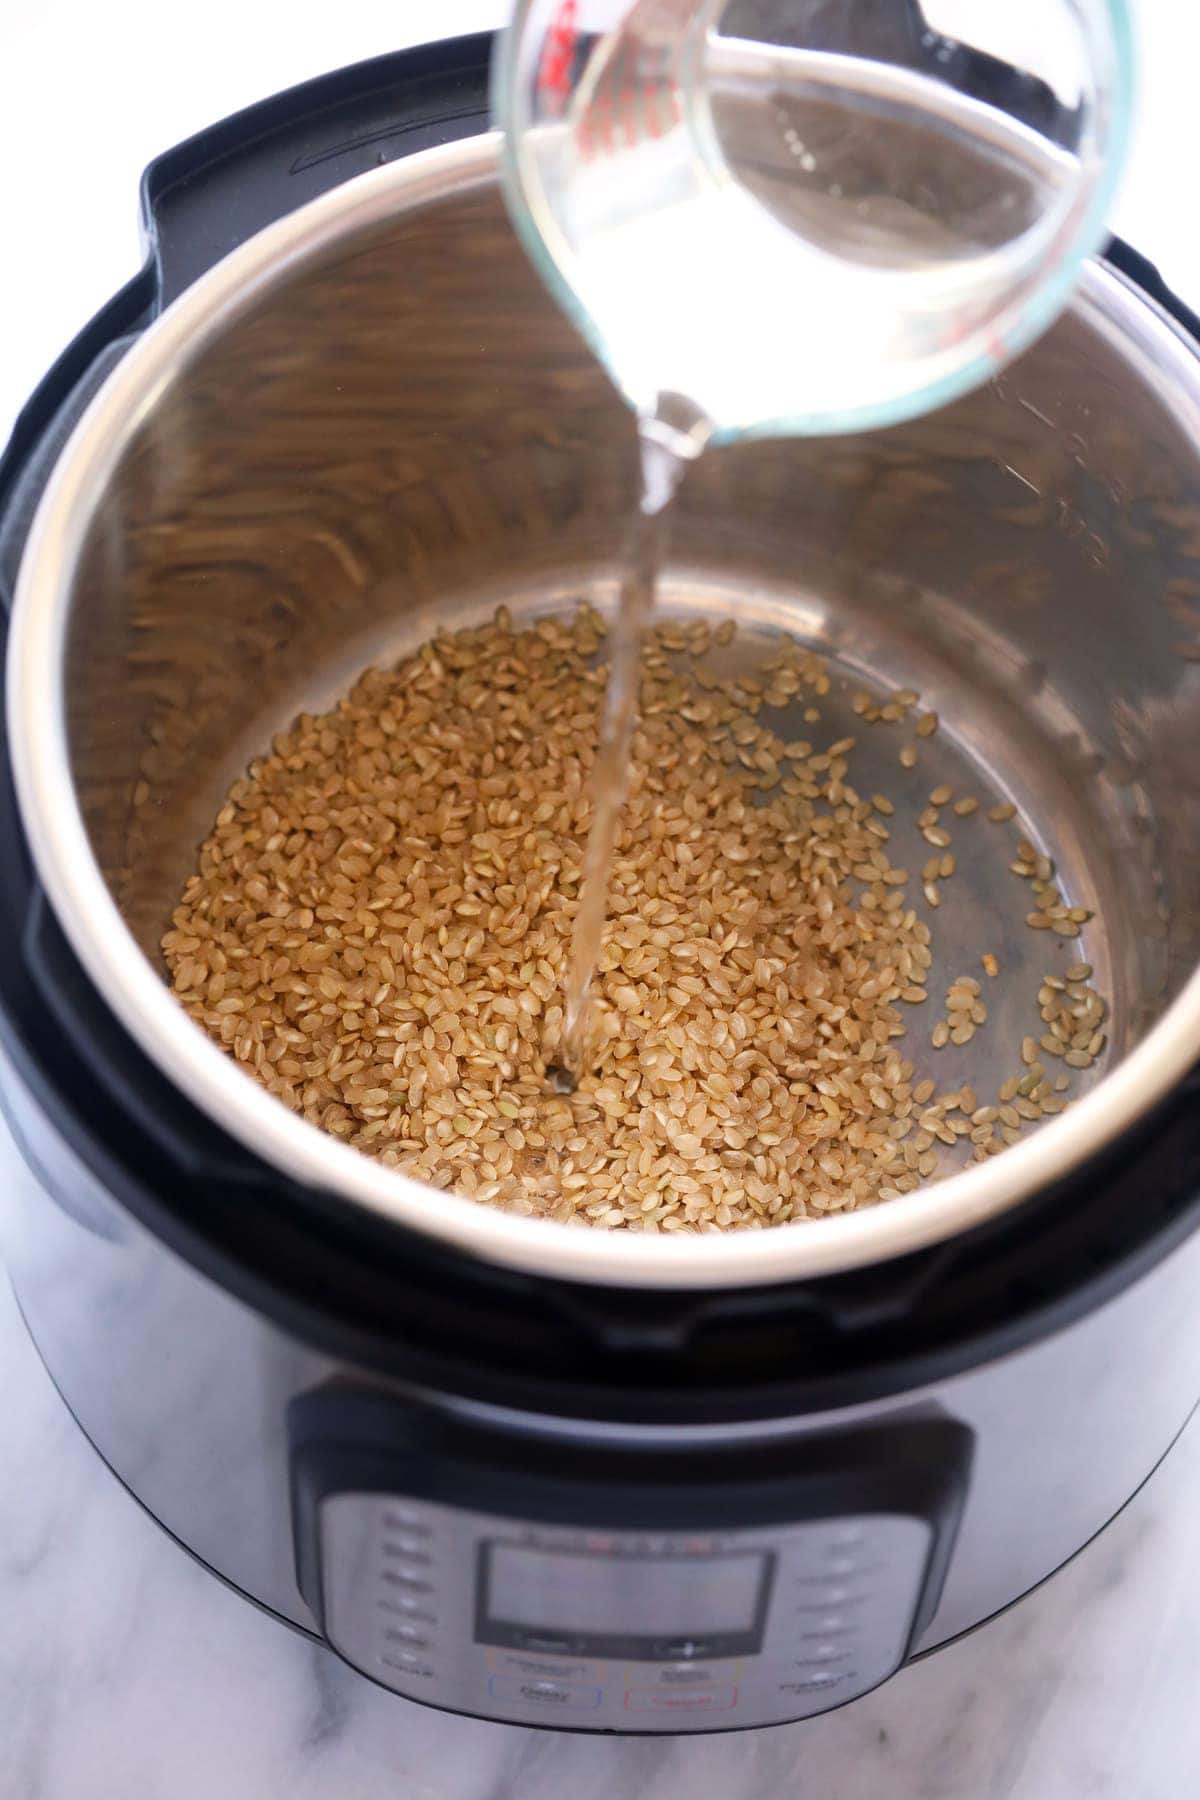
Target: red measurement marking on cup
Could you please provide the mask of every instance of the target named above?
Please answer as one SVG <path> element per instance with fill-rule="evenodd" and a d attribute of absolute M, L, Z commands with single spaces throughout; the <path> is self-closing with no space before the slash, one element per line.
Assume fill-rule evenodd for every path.
<path fill-rule="evenodd" d="M 682 100 L 677 86 L 663 66 L 643 74 L 646 47 L 637 41 L 617 40 L 607 65 L 578 114 L 574 130 L 576 150 L 584 161 L 590 161 L 599 153 L 612 153 L 621 145 L 634 149 L 641 140 L 661 138 L 682 121 Z M 556 95 L 560 105 L 569 98 L 574 84 L 574 67 L 578 49 L 578 33 L 573 30 L 574 0 L 560 11 L 544 49 L 538 88 Z M 566 27 L 563 23 L 563 12 L 570 12 Z M 572 29 L 568 49 L 567 25 Z M 659 57 L 650 58 L 655 65 L 663 60 Z"/>
<path fill-rule="evenodd" d="M 636 147 L 640 134 L 637 121 L 637 113 L 639 98 L 635 80 L 630 67 L 632 60 L 628 52 L 628 46 L 623 43 L 618 49 L 611 72 L 610 80 L 614 95 L 613 108 L 615 117 L 622 125 L 625 145 L 630 148 Z"/>
<path fill-rule="evenodd" d="M 678 87 L 671 85 L 658 85 L 649 101 L 646 110 L 648 135 L 656 140 L 664 136 L 681 121 L 682 111 Z"/>
<path fill-rule="evenodd" d="M 602 82 L 597 88 L 594 99 L 588 109 L 588 117 L 594 133 L 592 145 L 611 153 L 614 148 L 614 112 L 612 96 L 608 82 Z"/>
<path fill-rule="evenodd" d="M 578 35 L 578 0 L 563 0 L 551 24 L 543 50 L 539 69 L 537 85 L 540 92 L 556 94 L 560 99 L 570 94 L 572 66 Z"/>

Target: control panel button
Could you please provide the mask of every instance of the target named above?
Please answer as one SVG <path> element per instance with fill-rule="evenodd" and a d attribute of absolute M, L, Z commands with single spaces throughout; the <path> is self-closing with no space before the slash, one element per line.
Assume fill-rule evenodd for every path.
<path fill-rule="evenodd" d="M 423 1546 L 414 1541 L 389 1540 L 385 1539 L 381 1544 L 382 1554 L 392 1562 L 401 1564 L 408 1570 L 425 1569 L 431 1566 L 431 1558 L 426 1552 Z"/>
<path fill-rule="evenodd" d="M 385 1628 L 383 1638 L 390 1643 L 404 1644 L 427 1649 L 429 1641 L 423 1626 L 405 1623 Z"/>
<path fill-rule="evenodd" d="M 382 1521 L 385 1530 L 403 1532 L 426 1538 L 431 1535 L 431 1527 L 425 1520 L 420 1513 L 411 1508 L 392 1504 L 383 1512 Z"/>
<path fill-rule="evenodd" d="M 802 1613 L 808 1611 L 824 1611 L 836 1608 L 859 1608 L 868 1596 L 843 1584 L 828 1582 L 825 1577 L 818 1582 L 806 1583 L 802 1597 L 795 1604 L 795 1610 Z"/>
<path fill-rule="evenodd" d="M 594 1710 L 601 1705 L 602 1691 L 598 1686 L 568 1683 L 550 1678 L 524 1678 L 495 1673 L 488 1680 L 488 1692 L 491 1697 L 504 1701 L 525 1703 L 565 1710 Z"/>
<path fill-rule="evenodd" d="M 661 1684 L 676 1686 L 684 1685 L 691 1686 L 713 1683 L 722 1677 L 725 1671 L 723 1665 L 699 1662 L 694 1664 L 677 1664 L 665 1665 L 657 1671 L 657 1681 Z"/>
<path fill-rule="evenodd" d="M 852 1680 L 858 1674 L 856 1669 L 840 1671 L 817 1671 L 779 1684 L 778 1691 L 782 1694 L 807 1694 L 835 1688 Z"/>
<path fill-rule="evenodd" d="M 681 1690 L 665 1689 L 661 1686 L 630 1688 L 625 1692 L 625 1709 L 632 1712 L 712 1712 L 729 1710 L 736 1706 L 738 1694 L 737 1687 L 727 1685 Z"/>
<path fill-rule="evenodd" d="M 393 1598 L 379 1601 L 380 1609 L 393 1615 L 430 1625 L 437 1624 L 436 1615 L 430 1611 L 423 1596 L 401 1592 Z"/>
<path fill-rule="evenodd" d="M 843 1554 L 831 1554 L 826 1559 L 826 1566 L 830 1574 L 838 1576 L 847 1576 L 853 1574 L 860 1567 L 854 1557 Z"/>
<path fill-rule="evenodd" d="M 658 1641 L 653 1648 L 653 1656 L 671 1661 L 684 1660 L 712 1655 L 715 1651 L 712 1642 L 699 1638 L 684 1637 Z"/>
<path fill-rule="evenodd" d="M 579 1640 L 571 1636 L 532 1631 L 527 1631 L 520 1634 L 520 1648 L 529 1652 L 553 1655 L 571 1654 L 578 1651 L 581 1647 Z"/>
<path fill-rule="evenodd" d="M 398 1649 L 393 1652 L 384 1653 L 380 1657 L 380 1663 L 386 1667 L 427 1680 L 432 1680 L 435 1675 L 435 1670 L 424 1655 L 415 1650 L 407 1651 Z"/>
<path fill-rule="evenodd" d="M 527 1678 L 555 1678 L 568 1681 L 601 1684 L 606 1676 L 606 1664 L 600 1661 L 564 1659 L 493 1648 L 488 1651 L 488 1665 L 491 1669 L 520 1675 Z"/>
<path fill-rule="evenodd" d="M 412 1562 L 423 1566 L 428 1564 L 429 1560 L 426 1543 L 423 1538 L 412 1534 L 406 1534 L 382 1538 L 381 1544 L 384 1554 L 390 1558 Z"/>
<path fill-rule="evenodd" d="M 400 1589 L 413 1594 L 428 1594 L 432 1592 L 432 1584 L 425 1575 L 401 1569 L 383 1569 L 381 1577 L 384 1584 L 389 1588 Z"/>

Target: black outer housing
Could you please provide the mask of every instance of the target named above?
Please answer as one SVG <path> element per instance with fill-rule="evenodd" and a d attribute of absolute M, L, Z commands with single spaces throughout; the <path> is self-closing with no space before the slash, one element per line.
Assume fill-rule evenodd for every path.
<path fill-rule="evenodd" d="M 107 1010 L 65 941 L 33 871 L 13 792 L 6 733 L 0 737 L 0 1039 L 56 1128 L 124 1207 L 177 1253 L 290 1333 L 342 1361 L 442 1390 L 529 1409 L 651 1421 L 755 1418 L 830 1409 L 916 1388 L 1033 1342 L 1101 1304 L 1166 1256 L 1200 1221 L 1200 1120 L 1194 1075 L 1124 1137 L 1069 1177 L 980 1228 L 905 1258 L 836 1277 L 741 1290 L 653 1292 L 574 1284 L 493 1266 L 290 1180 L 235 1141 L 173 1088 Z M 63 352 L 22 411 L 0 465 L 0 641 L 4 641 L 20 552 L 41 489 L 73 423 L 109 368 L 171 299 L 221 254 L 295 206 L 378 162 L 485 128 L 490 38 L 477 35 L 385 57 L 322 77 L 248 109 L 156 159 L 141 184 L 147 263 Z M 1198 339 L 1200 324 L 1145 260 L 1114 239 L 1105 254 Z"/>

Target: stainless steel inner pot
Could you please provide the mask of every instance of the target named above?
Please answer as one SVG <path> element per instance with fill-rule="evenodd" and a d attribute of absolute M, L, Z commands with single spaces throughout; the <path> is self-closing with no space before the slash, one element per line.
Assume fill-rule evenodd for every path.
<path fill-rule="evenodd" d="M 156 942 L 229 780 L 299 707 L 330 702 L 363 666 L 506 602 L 520 613 L 610 599 L 634 470 L 632 422 L 590 355 L 543 290 L 511 231 L 495 186 L 496 141 L 484 138 L 415 156 L 351 182 L 260 234 L 188 291 L 122 360 L 69 442 L 41 507 L 20 573 L 9 661 L 10 722 L 21 807 L 51 903 L 97 987 L 148 1053 L 221 1124 L 292 1174 L 489 1258 L 578 1279 L 658 1285 L 776 1281 L 847 1268 L 929 1244 L 1015 1203 L 1120 1131 L 1182 1075 L 1200 1050 L 1200 760 L 1200 363 L 1174 325 L 1109 269 L 1089 267 L 1068 316 L 1004 378 L 935 417 L 866 437 L 745 443 L 702 458 L 684 484 L 665 599 L 672 608 L 738 616 L 750 645 L 782 627 L 825 649 L 849 678 L 918 687 L 943 722 L 911 777 L 899 768 L 895 727 L 858 731 L 878 786 L 899 799 L 946 779 L 982 795 L 1009 794 L 1058 860 L 1065 891 L 1099 911 L 1084 948 L 1114 1009 L 1105 1075 L 1069 1110 L 1000 1157 L 870 1211 L 726 1237 L 647 1238 L 523 1220 L 421 1187 L 328 1138 L 267 1095 L 192 1024 L 165 989 Z M 961 834 L 957 923 L 940 914 L 932 996 L 992 948 L 1028 1002 L 1043 970 L 1080 952 L 1021 925 L 1028 900 L 1007 868 L 1012 838 L 980 820 Z M 998 1016 L 988 1057 L 997 1080 L 1033 1016 Z M 820 730 L 840 734 L 841 683 Z M 959 1079 L 980 1067 L 978 1040 Z"/>

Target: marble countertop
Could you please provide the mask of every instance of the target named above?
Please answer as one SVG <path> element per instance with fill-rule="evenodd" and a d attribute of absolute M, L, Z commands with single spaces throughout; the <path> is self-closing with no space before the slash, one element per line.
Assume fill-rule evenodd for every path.
<path fill-rule="evenodd" d="M 1179 1800 L 1200 1790 L 1200 1528 L 1200 1420 L 1118 1520 L 1067 1568 L 1007 1614 L 848 1708 L 800 1725 L 722 1737 L 619 1740 L 527 1731 L 438 1713 L 386 1694 L 225 1587 L 170 1540 L 101 1463 L 61 1403 L 27 1337 L 7 1282 L 0 1276 L 0 1800 L 378 1800 L 690 1800 L 1019 1800 Z"/>
<path fill-rule="evenodd" d="M 720 1738 L 619 1740 L 536 1733 L 437 1714 L 378 1691 L 323 1650 L 263 1615 L 190 1560 L 144 1513 L 101 1464 L 52 1390 L 0 1274 L 0 1800 L 408 1800 L 849 1800 L 1175 1800 L 1200 1791 L 1200 1421 L 1106 1534 L 1031 1598 L 950 1651 L 925 1660 L 855 1706 L 804 1725 Z M 0 438 L 29 386 L 83 319 L 136 267 L 135 177 L 147 157 L 238 105 L 330 66 L 418 39 L 494 24 L 507 9 L 495 0 L 372 0 L 309 18 L 307 9 L 253 8 L 210 0 L 178 55 L 148 0 L 117 0 L 104 10 L 50 0 L 0 16 L 0 65 L 22 69 L 0 117 L 0 167 L 23 170 L 5 189 L 7 242 L 37 244 L 38 276 L 6 293 L 6 335 L 0 358 Z M 1200 231 L 1181 228 L 1162 175 L 1195 143 L 1190 83 L 1200 23 L 1174 0 L 1141 0 L 1145 95 L 1135 157 L 1115 221 L 1193 301 L 1200 292 Z M 46 133 L 41 122 L 49 83 L 73 129 Z"/>

